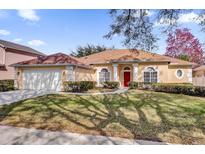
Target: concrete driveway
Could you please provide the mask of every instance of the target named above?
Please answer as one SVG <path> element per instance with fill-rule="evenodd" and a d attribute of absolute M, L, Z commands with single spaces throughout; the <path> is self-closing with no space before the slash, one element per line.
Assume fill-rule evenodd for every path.
<path fill-rule="evenodd" d="M 55 93 L 53 92 L 47 91 L 37 90 L 39 91 L 35 90 L 16 90 L 16 91 L 0 92 L 0 105 L 13 103 L 18 101 L 23 100 L 30 98 L 32 98 L 40 96 L 47 94 Z"/>
<path fill-rule="evenodd" d="M 88 144 L 86 145 L 107 144 L 112 145 L 119 144 L 127 144 L 148 145 L 162 145 L 167 144 L 162 142 L 157 142 L 141 140 L 133 140 L 120 138 L 112 137 L 100 136 L 90 135 L 86 135 L 74 133 L 67 133 L 56 131 L 51 131 L 35 129 L 20 128 L 8 126 L 0 126 L 0 133 L 1 135 L 0 140 L 0 144 L 10 144 L 8 145 L 15 144 L 22 145 L 22 144 L 26 145 L 30 144 L 34 145 L 35 144 L 40 145 L 44 145 L 71 144 L 77 145 Z"/>

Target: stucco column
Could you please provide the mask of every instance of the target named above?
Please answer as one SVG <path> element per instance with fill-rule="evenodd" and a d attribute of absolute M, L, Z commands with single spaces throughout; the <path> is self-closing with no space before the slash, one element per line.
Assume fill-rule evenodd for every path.
<path fill-rule="evenodd" d="M 138 73 L 138 64 L 134 63 L 136 64 L 133 64 L 133 81 L 137 81 Z"/>
<path fill-rule="evenodd" d="M 118 81 L 118 64 L 113 64 L 113 70 L 114 76 L 113 74 L 114 80 L 114 81 Z"/>
<path fill-rule="evenodd" d="M 15 67 L 14 70 L 14 86 L 15 88 L 19 88 L 18 83 L 18 68 Z"/>
<path fill-rule="evenodd" d="M 69 81 L 75 81 L 75 72 L 73 71 L 75 71 L 73 67 L 74 66 L 66 66 L 66 73 L 67 71 L 66 76 L 66 80 Z"/>
<path fill-rule="evenodd" d="M 188 76 L 188 80 L 191 84 L 193 81 L 192 77 L 193 77 L 192 73 L 192 69 L 189 69 L 188 71 L 187 78 Z"/>

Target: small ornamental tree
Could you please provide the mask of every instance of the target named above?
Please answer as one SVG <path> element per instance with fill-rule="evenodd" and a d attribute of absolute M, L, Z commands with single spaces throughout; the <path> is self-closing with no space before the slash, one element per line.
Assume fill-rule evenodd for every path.
<path fill-rule="evenodd" d="M 167 46 L 165 55 L 168 56 L 185 60 L 192 62 L 198 63 L 199 64 L 203 64 L 204 62 L 203 57 L 203 53 L 202 46 L 197 38 L 186 28 L 182 29 L 176 29 L 173 33 L 169 33 L 167 41 Z"/>

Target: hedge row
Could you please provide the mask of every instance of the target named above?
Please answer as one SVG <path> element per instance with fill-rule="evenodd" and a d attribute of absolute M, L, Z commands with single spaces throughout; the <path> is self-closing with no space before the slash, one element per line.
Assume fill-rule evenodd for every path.
<path fill-rule="evenodd" d="M 132 89 L 138 89 L 136 88 L 141 89 L 151 89 L 151 84 L 150 83 L 140 82 L 131 81 L 130 83 L 129 81 L 129 88 Z"/>
<path fill-rule="evenodd" d="M 63 83 L 64 89 L 64 91 L 67 92 L 83 92 L 88 90 L 91 89 L 95 88 L 96 82 L 92 81 L 73 81 L 75 82 L 71 81 L 66 81 Z"/>
<path fill-rule="evenodd" d="M 190 84 L 171 84 L 159 83 L 155 83 L 157 84 L 152 84 L 152 90 L 157 91 L 155 92 L 160 92 L 173 93 L 189 95 L 194 96 L 203 96 L 204 98 L 205 94 L 205 87 L 194 86 Z"/>
<path fill-rule="evenodd" d="M 0 92 L 8 91 L 13 90 L 15 90 L 14 85 L 14 80 L 0 80 Z"/>
<path fill-rule="evenodd" d="M 177 84 L 175 83 L 155 83 L 149 84 L 151 83 L 135 82 L 130 82 L 129 84 L 129 88 L 132 89 L 143 89 L 152 90 L 158 92 L 174 93 L 178 94 L 182 94 L 194 96 L 200 96 L 204 97 L 205 95 L 205 87 L 193 86 L 192 84 L 186 83 Z"/>
<path fill-rule="evenodd" d="M 84 92 L 90 90 L 88 89 L 92 89 L 95 88 L 96 84 L 96 82 L 92 81 L 66 81 L 63 83 L 64 91 L 67 92 Z M 114 82 L 110 81 L 108 82 L 103 82 L 102 84 L 104 88 L 115 89 L 117 89 L 119 86 L 119 82 Z"/>

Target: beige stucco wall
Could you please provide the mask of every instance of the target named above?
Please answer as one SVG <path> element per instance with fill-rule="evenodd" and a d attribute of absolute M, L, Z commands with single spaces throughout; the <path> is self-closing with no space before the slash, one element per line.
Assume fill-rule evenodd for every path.
<path fill-rule="evenodd" d="M 5 64 L 6 66 L 6 71 L 0 71 L 0 80 L 5 79 L 14 79 L 15 75 L 15 73 L 13 72 L 15 72 L 13 67 L 10 67 L 9 65 L 19 62 L 32 59 L 36 57 L 35 56 L 25 55 L 17 53 L 11 52 L 6 52 Z"/>
<path fill-rule="evenodd" d="M 138 72 L 137 81 L 139 82 L 143 82 L 143 72 L 147 67 L 151 67 L 155 68 L 158 72 L 159 78 L 159 82 L 164 83 L 185 83 L 190 82 L 189 77 L 188 79 L 188 74 L 192 71 L 190 66 L 171 66 L 167 64 L 169 63 L 139 63 L 138 66 Z M 111 72 L 111 81 L 113 81 L 113 65 L 111 64 L 106 64 L 104 65 L 95 65 L 94 64 L 93 69 L 87 69 L 79 67 L 74 66 L 73 71 L 75 77 L 75 81 L 98 81 L 98 74 L 101 69 L 106 68 Z M 49 69 L 55 69 L 62 70 L 61 79 L 62 83 L 68 80 L 68 71 L 66 66 L 56 66 L 50 67 L 46 66 L 48 67 L 37 67 L 21 68 L 17 68 L 15 73 L 19 72 L 17 78 L 16 76 L 18 88 L 22 89 L 23 75 L 23 71 L 27 70 L 28 69 L 32 70 L 33 69 L 37 70 L 44 69 L 48 70 Z M 118 64 L 118 81 L 120 81 L 121 85 L 124 85 L 124 79 L 123 68 L 127 66 L 131 68 L 131 82 L 133 79 L 133 64 Z M 175 74 L 178 69 L 181 69 L 183 72 L 183 77 L 179 79 L 180 78 L 177 78 Z"/>
<path fill-rule="evenodd" d="M 190 80 L 189 79 L 189 75 L 191 71 L 192 73 L 192 70 L 190 66 L 169 66 L 168 69 L 168 82 L 171 83 L 187 83 L 192 81 Z M 176 73 L 176 72 L 178 69 L 182 70 L 183 74 L 182 78 L 177 78 Z M 192 74 L 191 77 L 192 79 Z"/>
<path fill-rule="evenodd" d="M 143 82 L 144 80 L 144 76 L 143 78 L 144 73 L 143 73 L 146 68 L 148 67 L 152 67 L 156 70 L 158 71 L 158 80 L 159 78 L 158 82 L 160 82 L 164 83 L 168 82 L 168 63 L 139 63 L 138 70 L 138 76 L 137 78 L 139 82 Z"/>
<path fill-rule="evenodd" d="M 158 62 L 153 63 L 149 62 L 151 63 L 138 63 L 138 73 L 137 80 L 138 82 L 142 82 L 144 81 L 143 76 L 143 71 L 148 67 L 152 67 L 158 71 L 158 82 L 163 83 L 184 83 L 191 82 L 191 79 L 189 79 L 190 72 L 192 72 L 191 66 L 170 66 L 167 62 L 161 63 L 156 63 Z M 118 64 L 118 82 L 119 80 L 122 86 L 124 81 L 123 69 L 126 65 L 127 66 L 131 68 L 131 82 L 133 79 L 133 64 Z M 94 67 L 97 71 L 96 72 L 96 78 L 98 78 L 98 74 L 101 69 L 106 68 L 110 70 L 111 74 L 111 79 L 113 82 L 113 65 L 111 64 L 104 64 L 99 65 L 94 65 Z M 183 77 L 181 78 L 177 78 L 176 76 L 176 72 L 179 68 L 180 69 L 183 71 Z M 96 80 L 97 82 L 97 79 Z"/>
<path fill-rule="evenodd" d="M 117 79 L 120 83 L 120 85 L 123 85 L 124 83 L 124 73 L 123 71 L 124 67 L 130 67 L 131 69 L 130 73 L 131 81 L 133 80 L 133 68 L 132 64 L 117 64 L 118 70 L 117 68 L 118 75 Z M 111 81 L 114 81 L 114 69 L 113 64 L 97 64 L 99 65 L 94 65 L 95 70 L 96 68 L 95 77 L 97 82 L 99 77 L 99 75 L 98 77 L 100 71 L 104 68 L 108 69 L 108 70 L 111 74 Z M 116 65 L 115 63 L 114 65 Z M 99 84 L 98 86 L 100 86 Z"/>
<path fill-rule="evenodd" d="M 97 64 L 99 65 L 94 65 L 93 68 L 97 71 L 95 72 L 96 76 L 95 74 L 97 80 L 98 75 L 97 72 L 98 74 L 101 70 L 102 69 L 104 68 L 108 69 L 109 72 L 111 72 L 111 80 L 113 80 L 113 65 L 111 64 Z"/>
<path fill-rule="evenodd" d="M 95 70 L 88 69 L 77 67 L 74 68 L 75 74 L 75 81 L 96 81 L 96 75 Z"/>
<path fill-rule="evenodd" d="M 191 66 L 173 66 L 169 65 L 166 63 L 147 63 L 145 64 L 139 64 L 138 80 L 141 81 L 143 81 L 143 69 L 145 69 L 147 67 L 154 67 L 157 71 L 158 69 L 159 75 L 159 82 L 162 83 L 186 83 L 191 82 L 191 79 L 189 79 L 189 75 L 190 76 L 192 77 L 191 73 L 192 71 Z M 176 75 L 176 71 L 179 69 L 182 70 L 183 74 L 184 75 L 180 78 L 179 79 Z"/>

